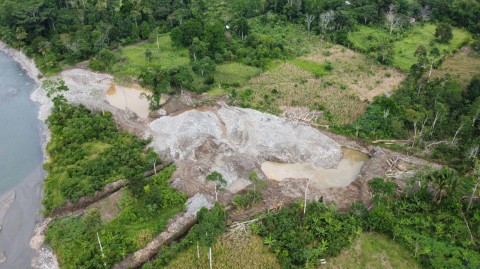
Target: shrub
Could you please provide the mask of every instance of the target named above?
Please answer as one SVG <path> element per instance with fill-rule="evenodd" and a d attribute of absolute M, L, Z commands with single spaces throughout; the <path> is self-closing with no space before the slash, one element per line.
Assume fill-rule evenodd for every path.
<path fill-rule="evenodd" d="M 208 75 L 204 80 L 204 84 L 209 85 L 211 85 L 215 83 L 215 77 L 212 75 Z"/>

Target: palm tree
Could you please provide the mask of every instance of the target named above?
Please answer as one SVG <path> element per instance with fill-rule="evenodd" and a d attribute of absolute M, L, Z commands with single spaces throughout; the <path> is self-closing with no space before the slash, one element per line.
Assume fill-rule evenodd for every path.
<path fill-rule="evenodd" d="M 437 193 L 434 198 L 435 200 L 439 198 L 438 203 L 442 202 L 441 201 L 443 196 L 449 194 L 454 196 L 460 187 L 460 180 L 456 172 L 457 171 L 452 170 L 445 166 L 439 170 L 435 171 L 429 175 L 428 174 L 428 179 L 435 185 L 437 189 Z"/>
<path fill-rule="evenodd" d="M 274 238 L 273 240 L 271 235 L 270 234 L 268 238 L 264 238 L 263 242 L 266 246 L 268 244 L 270 248 L 276 241 Z"/>

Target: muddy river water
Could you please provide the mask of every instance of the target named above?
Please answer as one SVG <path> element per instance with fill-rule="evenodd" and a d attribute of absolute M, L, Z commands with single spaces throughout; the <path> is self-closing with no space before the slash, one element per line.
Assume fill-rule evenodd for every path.
<path fill-rule="evenodd" d="M 356 179 L 360 172 L 360 170 L 364 163 L 369 158 L 369 156 L 358 151 L 346 148 L 342 148 L 343 154 L 343 158 L 335 169 L 326 169 L 314 166 L 313 164 L 308 162 L 291 164 L 285 163 L 266 162 L 262 163 L 261 168 L 265 175 L 270 179 L 280 181 L 289 178 L 294 178 L 298 179 L 303 178 L 308 178 L 317 182 L 326 187 L 346 187 Z"/>
<path fill-rule="evenodd" d="M 37 118 L 40 105 L 30 100 L 30 94 L 34 91 L 35 81 L 29 77 L 17 62 L 0 50 L 0 268 L 31 268 L 30 263 L 33 256 L 33 251 L 28 245 L 37 219 L 40 205 L 40 184 L 44 175 L 42 167 L 43 158 L 40 131 L 43 125 Z"/>

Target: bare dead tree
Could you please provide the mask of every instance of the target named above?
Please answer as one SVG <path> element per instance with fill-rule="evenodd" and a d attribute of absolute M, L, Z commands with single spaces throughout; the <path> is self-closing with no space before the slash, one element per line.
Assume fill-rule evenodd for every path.
<path fill-rule="evenodd" d="M 469 204 L 466 210 L 467 211 L 468 211 L 470 207 L 474 197 L 477 190 L 480 179 L 480 167 L 477 161 L 477 181 L 472 193 L 471 197 L 470 198 Z M 478 146 L 477 149 L 478 151 Z"/>
<path fill-rule="evenodd" d="M 435 127 L 436 123 L 440 116 L 440 112 L 437 111 L 435 114 L 435 117 L 431 127 L 432 131 L 430 134 L 430 135 L 433 134 L 433 131 Z"/>
<path fill-rule="evenodd" d="M 392 3 L 389 7 L 389 10 L 387 14 L 385 15 L 386 19 L 386 24 L 389 29 L 390 33 L 391 34 L 401 23 L 403 19 L 403 16 L 399 14 L 396 13 L 396 10 L 394 5 Z"/>
<path fill-rule="evenodd" d="M 305 179 L 307 180 L 306 183 L 305 197 L 304 208 L 304 213 L 303 211 L 304 216 L 304 218 L 306 213 L 307 197 L 308 188 L 310 181 L 310 179 L 309 178 Z"/>
<path fill-rule="evenodd" d="M 474 146 L 476 147 L 472 147 L 467 150 L 466 155 L 467 158 L 476 158 L 476 157 L 478 154 L 479 150 L 479 146 Z"/>
<path fill-rule="evenodd" d="M 331 10 L 324 13 L 320 14 L 320 19 L 319 24 L 322 29 L 323 32 L 325 32 L 327 28 L 331 21 L 333 21 L 335 18 L 334 12 Z"/>
<path fill-rule="evenodd" d="M 306 14 L 306 17 L 305 22 L 307 23 L 308 33 L 308 37 L 310 33 L 311 24 L 315 18 L 315 15 L 312 15 Z"/>
<path fill-rule="evenodd" d="M 460 130 L 464 127 L 464 123 L 462 122 L 456 132 L 453 139 L 452 140 L 451 145 L 452 143 L 452 146 L 455 141 L 456 137 Z"/>
<path fill-rule="evenodd" d="M 477 120 L 480 115 L 480 104 L 476 111 L 472 119 L 472 126 L 476 125 L 475 124 L 476 119 Z"/>
<path fill-rule="evenodd" d="M 422 20 L 426 20 L 431 18 L 431 15 L 432 13 L 429 7 L 430 6 L 426 6 L 420 11 L 420 15 L 422 19 Z"/>

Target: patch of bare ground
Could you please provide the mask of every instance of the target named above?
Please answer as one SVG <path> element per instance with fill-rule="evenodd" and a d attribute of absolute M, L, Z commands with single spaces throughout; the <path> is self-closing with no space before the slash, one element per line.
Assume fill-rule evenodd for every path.
<path fill-rule="evenodd" d="M 330 79 L 337 83 L 342 84 L 346 86 L 359 96 L 361 100 L 367 99 L 372 102 L 374 96 L 380 95 L 383 93 L 388 93 L 397 88 L 401 81 L 405 79 L 407 75 L 403 72 L 394 68 L 376 64 L 372 64 L 372 62 L 367 60 L 364 55 L 355 52 L 342 46 L 336 45 L 334 47 L 310 54 L 300 58 L 322 64 L 329 60 L 335 68 L 330 75 L 326 75 L 324 79 Z"/>
<path fill-rule="evenodd" d="M 101 214 L 101 217 L 102 223 L 107 223 L 114 219 L 114 218 L 120 214 L 121 210 L 118 201 L 122 196 L 122 190 L 119 190 L 102 200 L 96 202 L 89 206 L 88 209 L 93 208 L 94 208 L 98 209 Z"/>
<path fill-rule="evenodd" d="M 242 90 L 249 88 L 253 89 L 253 105 L 271 102 L 273 107 L 288 106 L 300 106 L 318 109 L 318 104 L 323 105 L 324 109 L 333 115 L 329 122 L 335 124 L 345 124 L 352 123 L 364 113 L 367 105 L 365 100 L 372 101 L 374 96 L 388 93 L 397 88 L 406 75 L 397 69 L 376 64 L 363 55 L 341 46 L 337 45 L 331 48 L 319 49 L 315 52 L 298 59 L 324 65 L 328 60 L 333 67 L 333 71 L 327 72 L 321 77 L 316 77 L 311 73 L 302 69 L 291 63 L 287 62 L 250 80 Z M 325 118 L 320 118 L 320 124 L 325 124 L 329 121 Z"/>
<path fill-rule="evenodd" d="M 447 74 L 451 75 L 453 79 L 457 80 L 463 87 L 467 87 L 474 75 L 480 73 L 480 56 L 470 53 L 473 50 L 468 46 L 463 46 L 457 53 L 453 54 L 445 59 L 441 66 L 437 69 L 433 69 L 431 77 L 433 78 L 438 77 L 438 78 L 443 77 Z M 428 72 L 425 73 L 424 78 L 428 77 Z"/>

